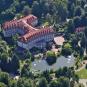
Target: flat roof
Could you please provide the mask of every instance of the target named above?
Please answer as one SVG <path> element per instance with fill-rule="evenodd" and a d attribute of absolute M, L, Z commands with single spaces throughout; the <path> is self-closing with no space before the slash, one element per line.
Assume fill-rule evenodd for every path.
<path fill-rule="evenodd" d="M 63 36 L 56 36 L 58 37 L 54 37 L 54 40 L 57 45 L 63 45 L 63 44 L 65 40 Z"/>

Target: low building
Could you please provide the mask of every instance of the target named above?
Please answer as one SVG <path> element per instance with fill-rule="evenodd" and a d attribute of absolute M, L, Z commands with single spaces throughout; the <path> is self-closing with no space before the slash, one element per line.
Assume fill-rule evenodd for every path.
<path fill-rule="evenodd" d="M 54 41 L 56 45 L 61 46 L 62 46 L 65 41 L 64 37 L 62 36 L 58 36 L 54 38 Z"/>
<path fill-rule="evenodd" d="M 77 28 L 76 29 L 76 33 L 79 33 L 84 31 L 85 29 L 85 27 L 79 27 Z"/>
<path fill-rule="evenodd" d="M 23 48 L 28 49 L 28 50 L 34 47 L 40 48 L 44 48 L 45 47 L 47 42 L 53 41 L 54 37 L 54 31 L 52 27 L 50 26 L 51 27 L 46 27 L 39 29 L 34 27 L 37 25 L 38 21 L 37 17 L 36 17 L 33 15 L 29 15 L 29 16 L 22 18 L 18 20 L 13 20 L 9 22 L 7 22 L 2 25 L 2 29 L 3 31 L 4 37 L 10 37 L 18 33 L 19 35 L 20 33 L 20 36 L 17 42 L 19 44 L 17 45 Z"/>

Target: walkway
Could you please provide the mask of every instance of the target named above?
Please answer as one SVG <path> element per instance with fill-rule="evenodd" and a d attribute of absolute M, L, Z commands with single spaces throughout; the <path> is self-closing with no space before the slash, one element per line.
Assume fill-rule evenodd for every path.
<path fill-rule="evenodd" d="M 82 62 L 83 66 L 82 67 L 74 71 L 76 71 L 76 72 L 80 71 L 85 68 L 86 64 L 87 64 L 87 60 L 85 60 Z"/>
<path fill-rule="evenodd" d="M 87 87 L 87 79 L 79 79 L 79 83 L 81 83 L 86 87 Z M 81 70 L 84 69 L 87 63 L 87 60 L 86 60 L 82 62 L 83 64 L 83 66 L 77 70 L 76 71 L 76 72 Z"/>
<path fill-rule="evenodd" d="M 87 87 L 87 79 L 81 79 L 80 78 L 79 83 L 81 83 L 86 87 Z"/>

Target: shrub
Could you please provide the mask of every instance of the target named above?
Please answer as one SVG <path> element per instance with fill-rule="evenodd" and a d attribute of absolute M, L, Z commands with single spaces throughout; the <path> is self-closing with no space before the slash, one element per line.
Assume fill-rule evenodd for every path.
<path fill-rule="evenodd" d="M 63 46 L 62 50 L 61 54 L 62 52 L 62 55 L 67 56 L 72 54 L 72 49 L 70 44 L 68 43 L 67 43 Z"/>
<path fill-rule="evenodd" d="M 87 63 L 85 67 L 87 70 Z"/>
<path fill-rule="evenodd" d="M 63 48 L 62 51 L 62 55 L 67 56 L 72 54 L 72 49 L 68 48 Z"/>
<path fill-rule="evenodd" d="M 87 60 L 87 55 L 83 57 L 83 60 Z"/>
<path fill-rule="evenodd" d="M 49 50 L 46 54 L 47 57 L 46 60 L 49 65 L 51 65 L 55 63 L 57 58 L 54 52 L 50 51 Z"/>

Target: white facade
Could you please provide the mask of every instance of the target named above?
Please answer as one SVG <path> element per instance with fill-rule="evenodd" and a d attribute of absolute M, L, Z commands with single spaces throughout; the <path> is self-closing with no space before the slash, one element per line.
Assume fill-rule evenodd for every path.
<path fill-rule="evenodd" d="M 10 37 L 16 34 L 16 32 L 17 34 L 16 29 L 6 29 L 8 30 L 3 30 L 4 37 Z"/>
<path fill-rule="evenodd" d="M 15 29 L 11 29 L 3 30 L 4 37 L 10 37 L 16 35 L 14 34 L 19 34 L 24 35 L 25 33 L 26 32 L 22 29 L 16 28 Z"/>
<path fill-rule="evenodd" d="M 34 47 L 43 48 L 46 46 L 46 42 L 49 42 L 52 41 L 54 39 L 54 34 L 52 32 L 48 32 L 48 34 L 47 34 L 47 31 L 46 34 L 43 35 L 42 33 L 42 36 L 40 35 L 40 36 L 38 35 L 38 37 L 34 37 L 34 38 L 32 38 L 32 40 L 26 41 L 26 42 L 18 40 L 17 43 L 19 47 L 21 47 L 28 50 Z M 3 29 L 3 34 L 4 34 L 4 37 L 10 37 L 14 35 L 17 34 L 17 33 L 21 35 L 27 34 L 27 32 L 26 32 L 27 30 L 23 28 L 17 28 L 17 25 L 16 25 L 16 28 L 13 26 L 13 28 L 10 28 L 10 24 L 9 24 L 9 29 Z M 31 27 L 28 27 L 29 24 L 28 24 L 28 22 L 25 21 L 25 20 L 22 20 L 23 23 L 21 26 L 23 26 L 23 27 L 28 27 L 30 29 L 30 28 L 32 29 L 31 27 L 33 26 L 36 26 L 38 22 L 38 20 L 36 19 L 34 21 L 32 21 L 32 23 L 31 23 L 32 26 Z M 31 31 L 30 33 L 32 33 Z M 12 26 L 11 26 L 12 27 Z M 28 32 L 29 33 L 29 32 Z M 43 32 L 42 32 L 43 33 Z"/>
<path fill-rule="evenodd" d="M 18 41 L 18 46 L 29 50 L 34 47 L 41 48 L 41 49 L 45 47 L 46 47 L 46 42 L 49 42 L 53 40 L 54 38 L 54 34 L 52 32 L 51 34 L 43 35 L 45 36 L 40 36 L 37 38 L 31 40 L 26 43 L 25 43 Z"/>

